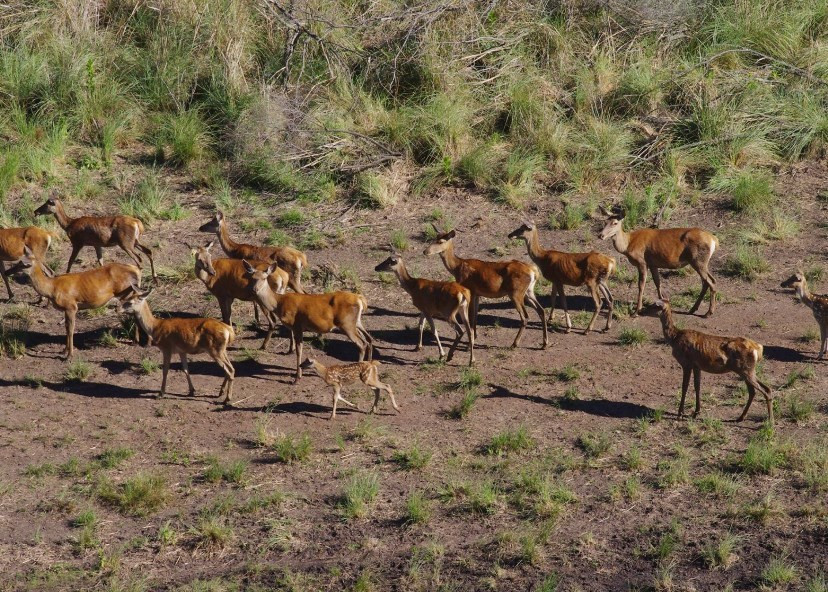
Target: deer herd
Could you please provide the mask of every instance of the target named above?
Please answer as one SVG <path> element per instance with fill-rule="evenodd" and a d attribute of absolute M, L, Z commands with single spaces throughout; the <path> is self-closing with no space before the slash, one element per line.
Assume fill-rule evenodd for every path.
<path fill-rule="evenodd" d="M 135 316 L 135 340 L 142 330 L 162 352 L 163 372 L 159 398 L 165 394 L 171 358 L 177 353 L 192 395 L 195 391 L 188 369 L 188 355 L 207 353 L 221 368 L 225 377 L 218 395 L 231 407 L 235 370 L 226 350 L 236 337 L 230 318 L 234 300 L 253 302 L 257 326 L 262 312 L 268 327 L 261 349 L 267 348 L 278 321 L 289 331 L 289 353 L 296 352 L 294 383 L 301 379 L 303 369 L 312 369 L 333 391 L 332 419 L 340 402 L 353 407 L 341 394 L 342 385 L 359 380 L 374 392 L 373 413 L 384 390 L 399 413 L 392 388 L 379 380 L 379 362 L 373 360 L 373 340 L 361 320 L 369 307 L 364 295 L 349 292 L 305 293 L 301 278 L 309 266 L 304 252 L 288 247 L 268 247 L 238 243 L 231 238 L 226 217 L 220 210 L 198 230 L 215 234 L 227 258 L 212 258 L 213 243 L 189 248 L 194 257 L 194 274 L 218 300 L 222 321 L 210 318 L 156 318 L 147 301 L 153 290 L 141 290 L 143 255 L 149 260 L 152 281 L 158 283 L 151 249 L 140 242 L 145 228 L 139 219 L 127 216 L 86 216 L 70 218 L 60 200 L 50 197 L 35 213 L 40 215 L 53 214 L 73 246 L 65 274 L 57 275 L 45 262 L 54 235 L 38 227 L 0 229 L 0 271 L 11 301 L 13 294 L 7 277 L 21 272 L 27 274 L 36 293 L 65 315 L 67 358 L 72 356 L 77 310 L 98 308 L 117 298 L 119 311 Z M 480 298 L 510 298 L 521 322 L 511 347 L 518 347 L 529 320 L 527 305 L 536 312 L 541 322 L 543 350 L 549 346 L 548 325 L 553 323 L 556 299 L 559 295 L 567 334 L 573 329 L 564 286 L 587 286 L 596 308 L 584 332 L 591 332 L 606 303 L 606 332 L 613 326 L 614 299 L 607 282 L 617 268 L 615 259 L 595 251 L 574 253 L 542 248 L 536 224 L 526 221 L 507 236 L 525 241 L 531 262 L 464 259 L 455 253 L 456 230 L 438 229 L 423 253 L 428 256 L 438 255 L 456 281 L 438 281 L 411 276 L 400 253 L 394 253 L 375 267 L 375 271 L 393 273 L 419 313 L 417 351 L 421 351 L 426 321 L 431 326 L 441 359 L 450 362 L 465 336 L 469 366 L 474 364 Z M 705 316 L 715 314 L 716 283 L 708 268 L 719 239 L 701 228 L 640 229 L 629 232 L 624 230 L 625 212 L 619 207 L 602 210 L 607 220 L 599 235 L 602 240 L 612 239 L 614 247 L 638 270 L 638 293 L 634 313 L 659 316 L 664 336 L 683 372 L 681 400 L 678 415 L 682 417 L 691 374 L 694 380 L 695 402 L 694 417 L 699 413 L 701 373 L 736 373 L 745 383 L 749 397 L 738 421 L 744 419 L 758 390 L 765 399 L 769 422 L 773 422 L 771 389 L 757 377 L 757 366 L 763 355 L 763 345 L 745 337 L 724 337 L 676 327 L 658 270 L 691 266 L 702 280 L 701 292 L 688 314 L 695 314 L 709 290 L 710 304 Z M 358 347 L 358 363 L 326 366 L 311 356 L 303 360 L 304 333 L 326 334 L 338 328 Z M 821 334 L 819 360 L 828 352 L 828 296 L 810 294 L 804 274 L 798 271 L 781 286 L 794 289 L 797 297 L 812 310 Z M 70 273 L 82 247 L 94 247 L 99 267 Z M 119 246 L 136 264 L 103 263 L 103 248 Z M 551 309 L 547 317 L 534 289 L 542 277 L 551 283 Z M 456 336 L 446 354 L 434 319 L 448 322 Z M 643 294 L 649 272 L 659 297 L 653 305 L 643 306 Z"/>

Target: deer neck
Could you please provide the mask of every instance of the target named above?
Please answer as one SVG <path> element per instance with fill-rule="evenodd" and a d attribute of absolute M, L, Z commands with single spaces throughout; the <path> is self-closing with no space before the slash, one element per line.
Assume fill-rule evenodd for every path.
<path fill-rule="evenodd" d="M 203 269 L 197 269 L 195 274 L 198 279 L 203 282 L 208 289 L 212 288 L 218 276 L 217 275 L 211 276 L 206 270 L 202 268 Z"/>
<path fill-rule="evenodd" d="M 544 251 L 540 244 L 537 230 L 535 227 L 531 232 L 529 236 L 526 241 L 529 255 L 532 259 L 536 259 L 542 257 Z"/>
<path fill-rule="evenodd" d="M 626 254 L 628 250 L 630 241 L 630 234 L 626 232 L 622 228 L 614 235 L 613 239 L 613 243 L 615 248 L 618 252 L 622 254 Z"/>
<path fill-rule="evenodd" d="M 813 303 L 813 299 L 806 282 L 803 282 L 797 285 L 796 291 L 796 295 L 803 303 L 812 308 Z"/>
<path fill-rule="evenodd" d="M 672 343 L 679 333 L 673 322 L 671 310 L 666 309 L 662 311 L 660 316 L 663 332 L 665 339 L 668 343 Z"/>
<path fill-rule="evenodd" d="M 151 341 L 153 338 L 154 330 L 157 326 L 158 320 L 153 314 L 147 302 L 145 300 L 139 309 L 135 310 L 135 315 L 136 321 L 143 331 L 149 336 Z"/>
<path fill-rule="evenodd" d="M 450 241 L 444 250 L 440 252 L 440 256 L 447 270 L 455 276 L 463 262 L 463 260 L 455 255 L 453 242 Z"/>
<path fill-rule="evenodd" d="M 33 287 L 38 294 L 52 300 L 54 294 L 54 279 L 49 277 L 43 270 L 42 265 L 39 261 L 34 263 L 30 276 Z"/>
<path fill-rule="evenodd" d="M 266 279 L 257 281 L 253 288 L 256 300 L 268 311 L 274 311 L 278 305 L 281 295 L 276 293 L 270 289 Z"/>
<path fill-rule="evenodd" d="M 312 360 L 311 364 L 318 375 L 322 379 L 327 382 L 328 375 L 327 369 L 325 366 L 316 360 Z"/>
<path fill-rule="evenodd" d="M 66 230 L 72 220 L 67 214 L 63 205 L 61 201 L 57 201 L 55 210 L 54 214 L 56 219 L 58 223 L 62 229 Z"/>
<path fill-rule="evenodd" d="M 413 286 L 414 280 L 409 273 L 405 265 L 401 263 L 398 269 L 394 269 L 398 278 L 403 289 L 409 292 Z"/>
<path fill-rule="evenodd" d="M 239 248 L 239 243 L 236 243 L 230 236 L 226 223 L 222 220 L 219 226 L 218 236 L 219 242 L 223 250 L 229 255 L 235 252 Z"/>

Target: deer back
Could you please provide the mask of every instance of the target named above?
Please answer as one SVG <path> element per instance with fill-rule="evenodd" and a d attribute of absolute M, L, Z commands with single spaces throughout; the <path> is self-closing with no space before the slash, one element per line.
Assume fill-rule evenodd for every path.
<path fill-rule="evenodd" d="M 519 261 L 485 261 L 473 259 L 464 259 L 455 274 L 457 281 L 474 293 L 486 297 L 502 297 L 517 291 L 524 290 L 529 286 L 535 273 L 532 266 Z"/>
<path fill-rule="evenodd" d="M 672 344 L 674 356 L 682 366 L 695 366 L 708 373 L 719 374 L 727 372 L 734 372 L 746 371 L 753 367 L 762 356 L 762 346 L 754 341 L 743 337 L 732 337 L 712 335 L 692 330 L 682 330 Z"/>
<path fill-rule="evenodd" d="M 212 262 L 216 275 L 212 276 L 205 274 L 205 284 L 210 291 L 217 296 L 231 297 L 235 299 L 248 300 L 254 299 L 253 288 L 255 281 L 247 276 L 241 259 L 217 259 Z M 274 292 L 283 293 L 287 284 L 287 273 L 278 268 L 268 277 L 268 284 Z M 248 262 L 258 270 L 264 271 L 268 268 L 269 262 L 253 260 Z"/>
<path fill-rule="evenodd" d="M 363 376 L 367 376 L 365 372 L 370 372 L 370 368 L 365 366 L 370 364 L 364 362 L 357 363 L 328 366 L 327 369 L 326 381 L 330 384 L 349 384 L 360 380 L 364 381 Z"/>
<path fill-rule="evenodd" d="M 650 265 L 662 268 L 675 269 L 696 260 L 702 259 L 707 260 L 716 248 L 718 241 L 714 235 L 699 228 L 671 228 L 669 229 L 640 229 L 631 233 L 627 256 L 645 261 Z"/>
<path fill-rule="evenodd" d="M 126 290 L 132 286 L 140 286 L 141 272 L 135 265 L 116 263 L 111 263 L 100 267 L 80 272 L 61 275 L 54 278 L 54 300 L 57 304 L 62 306 L 69 303 L 76 303 L 79 308 L 96 308 L 104 305 L 116 295 Z"/>
<path fill-rule="evenodd" d="M 82 216 L 71 221 L 66 230 L 71 242 L 75 244 L 104 247 L 117 245 L 123 240 L 136 240 L 143 231 L 143 224 L 136 218 L 125 216 Z"/>
<path fill-rule="evenodd" d="M 0 229 L 0 260 L 5 261 L 14 261 L 19 259 L 23 256 L 24 250 L 24 246 L 28 246 L 35 255 L 40 259 L 44 259 L 50 245 L 52 238 L 51 233 L 39 227 L 31 226 L 30 227 L 12 228 Z"/>
<path fill-rule="evenodd" d="M 409 292 L 415 307 L 419 310 L 445 320 L 452 313 L 457 310 L 463 301 L 467 303 L 471 301 L 471 291 L 458 282 L 447 282 L 430 280 L 422 278 L 413 279 L 414 289 Z"/>
<path fill-rule="evenodd" d="M 173 318 L 169 319 L 159 319 L 153 331 L 153 344 L 164 350 L 191 354 L 220 351 L 235 340 L 235 333 L 232 327 L 220 321 L 209 318 Z"/>
<path fill-rule="evenodd" d="M 283 323 L 290 327 L 296 326 L 308 331 L 323 333 L 331 330 L 335 327 L 339 327 L 355 322 L 366 306 L 364 299 L 359 295 L 348 292 L 332 292 L 323 294 L 307 294 L 287 293 L 280 296 L 275 310 L 277 315 Z"/>

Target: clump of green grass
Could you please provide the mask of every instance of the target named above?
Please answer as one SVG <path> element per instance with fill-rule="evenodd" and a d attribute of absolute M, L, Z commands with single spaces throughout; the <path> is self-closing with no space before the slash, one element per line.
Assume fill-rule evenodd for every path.
<path fill-rule="evenodd" d="M 281 434 L 276 436 L 274 441 L 270 446 L 279 462 L 289 464 L 306 461 L 312 451 L 312 442 L 309 434 L 304 434 L 300 437 L 296 438 L 287 434 Z"/>
<path fill-rule="evenodd" d="M 203 477 L 206 481 L 214 483 L 223 481 L 238 484 L 242 484 L 245 480 L 245 476 L 248 466 L 247 461 L 241 460 L 234 461 L 227 464 L 221 463 L 219 459 L 215 457 L 210 457 L 207 461 L 207 466 L 204 471 Z"/>
<path fill-rule="evenodd" d="M 158 362 L 151 358 L 147 357 L 142 357 L 139 365 L 140 367 L 140 372 L 145 375 L 149 375 L 154 373 L 159 370 L 159 366 Z"/>
<path fill-rule="evenodd" d="M 769 586 L 777 586 L 791 583 L 798 578 L 798 571 L 795 566 L 788 563 L 787 558 L 782 556 L 772 558 L 762 571 L 761 578 L 764 583 Z"/>
<path fill-rule="evenodd" d="M 741 470 L 748 474 L 773 474 L 782 464 L 784 460 L 784 456 L 775 442 L 762 438 L 753 438 L 749 443 L 739 463 Z"/>
<path fill-rule="evenodd" d="M 493 438 L 484 448 L 486 453 L 491 455 L 502 456 L 511 452 L 519 452 L 531 449 L 534 445 L 534 441 L 529 434 L 525 426 L 521 426 L 514 430 L 507 430 L 497 434 Z"/>
<path fill-rule="evenodd" d="M 165 113 L 161 117 L 155 137 L 156 154 L 162 159 L 177 166 L 185 166 L 204 157 L 209 147 L 210 140 L 207 132 L 207 128 L 197 108 L 176 113 Z"/>
<path fill-rule="evenodd" d="M 230 542 L 234 536 L 234 532 L 231 526 L 227 524 L 227 518 L 219 516 L 208 516 L 199 522 L 192 532 L 196 540 L 196 546 L 200 548 L 217 549 L 225 548 Z"/>
<path fill-rule="evenodd" d="M 695 480 L 695 484 L 699 492 L 704 494 L 728 498 L 732 497 L 738 492 L 740 485 L 738 481 L 733 477 L 727 474 L 719 472 L 712 472 L 701 477 Z"/>
<path fill-rule="evenodd" d="M 402 253 L 408 249 L 409 244 L 407 236 L 405 232 L 401 230 L 396 230 L 391 233 L 390 238 L 390 243 L 393 248 Z"/>
<path fill-rule="evenodd" d="M 428 500 L 423 493 L 419 491 L 415 491 L 407 498 L 404 519 L 407 524 L 425 524 L 431 519 L 431 508 Z"/>
<path fill-rule="evenodd" d="M 471 411 L 479 397 L 478 389 L 482 382 L 482 377 L 479 371 L 475 368 L 467 368 L 463 368 L 459 381 L 454 386 L 455 389 L 463 391 L 463 396 L 459 402 L 448 411 L 448 416 L 453 419 L 464 419 Z"/>
<path fill-rule="evenodd" d="M 569 202 L 565 202 L 561 211 L 557 213 L 550 214 L 549 219 L 549 226 L 554 229 L 569 230 L 577 230 L 583 226 L 589 218 L 592 210 L 591 204 L 574 204 Z"/>
<path fill-rule="evenodd" d="M 116 485 L 107 479 L 102 480 L 98 485 L 97 492 L 99 499 L 116 507 L 124 514 L 138 516 L 144 516 L 154 512 L 164 506 L 169 496 L 166 480 L 162 477 L 157 475 L 140 474 Z"/>
<path fill-rule="evenodd" d="M 353 475 L 349 480 L 340 501 L 341 510 L 346 520 L 364 517 L 367 513 L 370 505 L 379 493 L 379 476 L 373 472 L 366 472 Z"/>
<path fill-rule="evenodd" d="M 64 376 L 65 382 L 83 382 L 88 379 L 92 372 L 92 368 L 90 364 L 80 358 L 77 358 L 70 363 L 65 372 Z"/>
<path fill-rule="evenodd" d="M 728 569 L 737 559 L 736 552 L 741 542 L 741 537 L 732 533 L 727 533 L 719 539 L 708 543 L 702 550 L 702 556 L 706 564 L 711 568 L 719 568 Z"/>
<path fill-rule="evenodd" d="M 567 364 L 560 369 L 555 372 L 555 377 L 559 380 L 565 382 L 571 382 L 576 380 L 580 378 L 580 371 L 576 364 Z"/>
<path fill-rule="evenodd" d="M 584 433 L 578 436 L 576 443 L 584 452 L 590 458 L 599 458 L 608 452 L 611 447 L 611 441 L 608 435 L 603 432 L 598 433 Z"/>
<path fill-rule="evenodd" d="M 769 265 L 762 255 L 760 249 L 741 244 L 736 246 L 734 252 L 725 259 L 722 269 L 725 274 L 751 282 L 770 269 Z"/>
<path fill-rule="evenodd" d="M 419 446 L 415 445 L 407 450 L 396 451 L 392 457 L 394 461 L 406 470 L 414 470 L 424 468 L 432 458 L 432 452 L 427 450 L 422 450 Z"/>
<path fill-rule="evenodd" d="M 619 334 L 618 340 L 621 345 L 629 347 L 633 347 L 641 345 L 649 341 L 649 335 L 644 330 L 636 328 L 626 327 Z"/>
<path fill-rule="evenodd" d="M 718 192 L 728 194 L 731 199 L 731 206 L 736 212 L 752 215 L 756 215 L 768 209 L 774 204 L 775 198 L 772 186 L 772 177 L 768 172 L 761 170 L 748 168 L 746 169 L 728 169 L 720 171 L 709 181 L 708 188 Z"/>
<path fill-rule="evenodd" d="M 490 482 L 482 482 L 477 484 L 468 491 L 468 508 L 470 512 L 483 515 L 492 515 L 496 513 L 500 505 L 500 495 L 495 485 Z"/>
<path fill-rule="evenodd" d="M 123 214 L 140 218 L 145 224 L 150 224 L 163 216 L 166 210 L 166 206 L 170 201 L 169 192 L 162 180 L 158 171 L 151 171 L 139 181 L 128 195 L 119 200 L 119 208 Z"/>
<path fill-rule="evenodd" d="M 813 402 L 795 394 L 790 395 L 785 398 L 784 416 L 788 419 L 796 423 L 805 423 L 812 418 L 816 410 Z"/>
<path fill-rule="evenodd" d="M 134 451 L 130 448 L 126 447 L 116 447 L 118 448 L 106 449 L 96 458 L 100 466 L 105 469 L 111 469 L 116 468 L 134 455 Z"/>

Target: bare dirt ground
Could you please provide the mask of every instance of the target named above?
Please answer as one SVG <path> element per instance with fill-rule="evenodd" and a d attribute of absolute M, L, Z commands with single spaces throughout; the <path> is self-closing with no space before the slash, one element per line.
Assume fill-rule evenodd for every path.
<path fill-rule="evenodd" d="M 416 315 L 398 283 L 380 279 L 372 268 L 385 258 L 390 232 L 400 229 L 408 241 L 408 266 L 415 275 L 448 278 L 439 259 L 424 257 L 422 228 L 436 208 L 463 228 L 456 242 L 460 256 L 527 258 L 523 245 L 505 238 L 520 222 L 515 213 L 460 189 L 405 202 L 382 214 L 352 210 L 334 225 L 326 218 L 311 222 L 337 236 L 323 249 L 307 252 L 312 266 L 332 264 L 337 271 L 332 287 L 359 287 L 372 307 L 364 323 L 376 339 L 384 380 L 394 386 L 402 411 L 398 416 L 385 401 L 379 414 L 368 417 L 369 394 L 356 384 L 345 393 L 362 411 L 344 410 L 329 422 L 330 390 L 312 374 L 292 386 L 293 356 L 285 356 L 286 341 L 275 339 L 268 352 L 256 352 L 263 334 L 251 329 L 252 306 L 236 302 L 233 320 L 243 328 L 233 350 L 238 408 L 226 411 L 216 404 L 221 373 L 204 355 L 190 365 L 199 394 L 188 397 L 184 378 L 173 365 L 168 399 L 155 399 L 162 373 L 141 359 L 160 361 L 160 353 L 120 339 L 112 348 L 99 344 L 106 330 L 119 328 L 119 316 L 111 310 L 79 317 L 75 346 L 92 371 L 83 382 L 66 381 L 62 314 L 52 309 L 20 305 L 35 300 L 30 286 L 17 286 L 17 303 L 0 305 L 7 324 L 25 317 L 26 355 L 0 364 L 0 590 L 224 590 L 247 589 L 326 590 L 555 590 L 629 590 L 712 590 L 801 589 L 828 566 L 828 511 L 824 486 L 813 481 L 827 466 L 807 463 L 825 449 L 828 414 L 826 365 L 815 360 L 819 343 L 802 339 L 817 327 L 809 310 L 777 287 L 798 263 L 814 269 L 826 264 L 825 204 L 816 195 L 828 187 L 828 170 L 813 162 L 780 176 L 777 187 L 786 210 L 799 217 L 801 232 L 793 239 L 768 243 L 762 250 L 771 268 L 752 283 L 727 277 L 721 271 L 736 232 L 753 222 L 733 215 L 712 197 L 700 209 L 680 208 L 669 223 L 707 227 L 722 240 L 712 266 L 721 290 L 720 306 L 714 318 L 676 316 L 684 326 L 722 334 L 749 336 L 765 345 L 764 373 L 778 400 L 778 425 L 774 436 L 763 439 L 764 404 L 756 401 L 745 423 L 733 423 L 746 399 L 734 376 L 703 376 L 703 410 L 695 422 L 675 418 L 681 376 L 655 318 L 620 318 L 609 333 L 551 332 L 551 349 L 541 352 L 539 323 L 535 315 L 519 349 L 510 350 L 518 315 L 504 302 L 487 302 L 481 312 L 478 342 L 479 398 L 463 420 L 446 413 L 465 395 L 459 384 L 467 357 L 461 350 L 450 365 L 435 363 L 436 347 L 429 334 L 424 352 L 414 352 Z M 211 214 L 212 200 L 182 185 L 176 189 L 193 214 L 181 222 L 158 222 L 146 231 L 160 267 L 179 271 L 190 259 L 181 241 L 207 241 L 196 229 Z M 149 300 L 157 313 L 218 316 L 218 306 L 198 280 L 167 273 Z M 611 288 L 620 303 L 635 299 L 635 276 L 628 262 L 595 237 L 600 223 L 592 220 L 576 231 L 541 230 L 542 244 L 565 250 L 596 249 L 616 257 L 621 269 Z M 111 491 L 143 474 L 162 478 L 160 503 L 144 512 L 116 500 Z M 342 496 L 351 479 L 375 474 L 379 491 L 363 516 L 347 519 Z M 280 463 L 267 439 L 307 434 L 312 450 L 304 461 Z M 356 348 L 339 332 L 315 343 L 326 362 L 356 360 Z M 683 291 L 699 286 L 696 274 L 667 273 L 664 282 L 679 311 L 688 309 Z M 497 435 L 523 427 L 529 440 L 498 455 L 485 449 Z M 748 469 L 745 454 L 752 439 L 773 458 L 767 470 Z M 406 520 L 408 498 L 420 491 L 430 515 L 418 525 Z M 432 455 L 422 468 L 407 469 L 394 455 L 414 449 Z M 568 289 L 571 312 L 592 311 L 585 289 Z M 642 329 L 651 339 L 634 347 L 619 344 L 619 334 L 629 328 Z M 238 221 L 253 215 L 241 208 L 232 216 L 234 234 L 253 243 L 263 236 L 241 230 Z M 529 212 L 540 224 L 559 203 L 550 199 Z M 210 472 L 210 462 L 227 468 L 238 460 L 236 476 Z M 787 582 L 767 570 L 778 565 L 794 568 Z M 604 446 L 591 455 L 581 441 L 589 435 Z M 96 203 L 69 202 L 70 211 L 95 211 Z M 62 270 L 69 252 L 66 241 L 57 244 Z M 116 449 L 128 449 L 121 461 L 106 462 Z M 716 553 L 731 534 L 733 551 Z M 122 253 L 108 249 L 106 259 L 127 260 Z M 94 264 L 92 251 L 84 251 L 83 267 Z M 542 288 L 542 303 L 549 307 L 548 287 Z M 589 317 L 574 315 L 579 328 Z M 711 474 L 720 485 L 705 486 Z"/>

